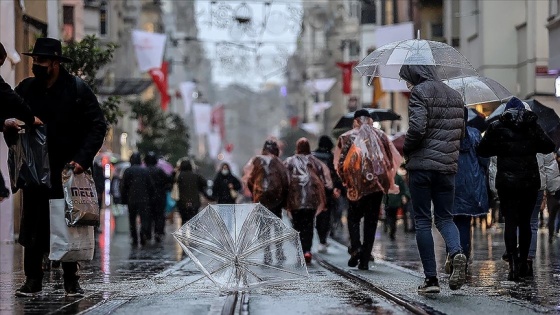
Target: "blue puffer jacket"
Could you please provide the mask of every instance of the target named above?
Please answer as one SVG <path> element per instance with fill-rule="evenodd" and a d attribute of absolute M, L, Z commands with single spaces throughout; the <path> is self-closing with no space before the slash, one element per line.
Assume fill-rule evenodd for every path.
<path fill-rule="evenodd" d="M 481 140 L 480 132 L 475 128 L 467 126 L 465 137 L 461 140 L 458 164 L 458 171 L 455 178 L 455 197 L 453 211 L 453 215 L 460 215 L 477 216 L 484 215 L 489 211 L 487 188 L 487 171 L 489 158 L 482 158 L 477 156 L 476 149 Z"/>

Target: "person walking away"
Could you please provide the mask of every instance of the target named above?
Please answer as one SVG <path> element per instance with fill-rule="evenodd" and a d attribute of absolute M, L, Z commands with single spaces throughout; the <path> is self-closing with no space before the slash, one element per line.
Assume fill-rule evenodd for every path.
<path fill-rule="evenodd" d="M 385 204 L 386 220 L 388 225 L 390 238 L 393 242 L 395 239 L 397 218 L 397 214 L 399 207 L 404 213 L 404 208 L 410 199 L 410 194 L 407 186 L 403 178 L 397 173 L 395 176 L 395 183 L 399 188 L 399 192 L 394 194 L 389 192 L 385 197 Z M 405 216 L 404 220 L 404 224 L 407 224 Z"/>
<path fill-rule="evenodd" d="M 230 167 L 228 163 L 222 163 L 219 170 L 214 179 L 214 184 L 212 190 L 212 198 L 216 200 L 218 204 L 235 204 L 240 190 L 242 189 L 240 180 L 231 173 Z"/>
<path fill-rule="evenodd" d="M 260 203 L 280 219 L 282 219 L 282 210 L 286 205 L 289 187 L 288 170 L 278 157 L 279 153 L 279 148 L 277 142 L 273 140 L 267 140 L 264 144 L 261 154 L 251 158 L 244 168 L 244 172 L 243 181 L 251 194 L 253 203 Z M 276 258 L 278 263 L 284 262 L 285 258 L 281 243 L 277 241 L 276 246 Z M 272 263 L 272 254 L 270 246 L 265 247 L 264 261 L 267 265 Z M 271 233 L 279 233 L 276 230 Z"/>
<path fill-rule="evenodd" d="M 32 53 L 22 53 L 33 58 L 32 70 L 34 77 L 24 79 L 14 90 L 30 107 L 33 115 L 38 117 L 46 126 L 50 173 L 51 188 L 44 186 L 28 186 L 23 188 L 23 206 L 20 229 L 19 243 L 24 246 L 24 269 L 26 277 L 25 283 L 16 291 L 16 296 L 33 296 L 41 293 L 43 276 L 42 265 L 43 254 L 49 252 L 50 244 L 49 199 L 63 199 L 62 178 L 62 170 L 68 164 L 72 165 L 76 174 L 80 174 L 91 167 L 95 156 L 101 147 L 107 130 L 107 124 L 96 97 L 88 85 L 81 78 L 71 75 L 61 64 L 72 60 L 62 56 L 61 41 L 50 38 L 37 38 Z M 79 285 L 78 262 L 62 262 L 64 289 L 67 296 L 82 296 L 84 292 Z M 18 129 L 11 123 L 3 123 L 6 129 Z"/>
<path fill-rule="evenodd" d="M 300 138 L 296 143 L 296 154 L 288 158 L 284 163 L 288 169 L 289 179 L 289 188 L 287 205 L 287 209 L 290 213 L 292 217 L 292 222 L 294 229 L 300 233 L 300 238 L 305 260 L 307 264 L 311 263 L 312 257 L 311 250 L 313 239 L 313 228 L 315 216 L 325 211 L 327 204 L 327 200 L 325 194 L 325 189 L 330 189 L 332 192 L 332 181 L 330 177 L 330 172 L 325 164 L 312 155 L 309 143 L 306 138 Z"/>
<path fill-rule="evenodd" d="M 209 200 L 213 200 L 207 193 L 207 180 L 202 176 L 194 171 L 190 160 L 182 160 L 179 169 L 179 173 L 176 177 L 176 182 L 179 189 L 179 199 L 177 202 L 177 208 L 181 216 L 182 224 L 184 224 L 195 216 L 198 212 L 201 206 L 200 195 L 201 194 Z"/>
<path fill-rule="evenodd" d="M 316 228 L 320 243 L 318 251 L 320 253 L 327 253 L 327 238 L 334 225 L 334 220 L 337 216 L 337 201 L 334 195 L 334 188 L 343 189 L 342 184 L 336 173 L 334 166 L 334 156 L 332 152 L 334 144 L 328 135 L 322 135 L 319 139 L 318 148 L 312 152 L 313 156 L 318 159 L 327 166 L 331 180 L 333 184 L 331 189 L 325 187 L 326 205 L 327 205 L 325 210 L 317 215 L 316 220 Z"/>
<path fill-rule="evenodd" d="M 560 189 L 555 192 L 547 192 L 547 200 L 548 220 L 547 224 L 548 230 L 548 239 L 549 245 L 553 243 L 555 236 L 557 232 L 557 228 L 555 225 L 557 218 L 560 213 Z M 560 150 L 555 153 L 555 162 L 557 162 L 557 168 L 560 163 Z"/>
<path fill-rule="evenodd" d="M 455 179 L 455 194 L 452 213 L 454 221 L 459 233 L 461 247 L 467 259 L 467 267 L 472 250 L 472 238 L 471 219 L 479 217 L 486 216 L 489 210 L 487 182 L 487 175 L 489 159 L 480 157 L 476 154 L 476 149 L 481 140 L 480 130 L 466 125 L 465 135 L 460 144 L 460 150 L 458 162 L 458 169 Z M 452 265 L 450 257 L 448 255 L 445 267 L 446 273 L 451 274 Z M 465 107 L 465 124 L 468 117 L 467 111 Z"/>
<path fill-rule="evenodd" d="M 432 232 L 432 217 L 436 226 L 442 236 L 451 255 L 453 271 L 449 279 L 450 290 L 458 290 L 466 281 L 465 268 L 467 261 L 460 245 L 459 231 L 454 223 L 452 214 L 460 140 L 464 132 L 464 103 L 461 94 L 445 85 L 437 75 L 435 66 L 419 65 L 403 65 L 400 70 L 399 74 L 411 91 L 409 106 L 409 128 L 406 134 L 403 148 L 409 179 L 409 187 L 413 205 L 417 244 L 425 275 L 425 282 L 418 287 L 418 293 L 439 293 L 440 289 L 438 280 Z M 432 216 L 432 201 L 434 208 Z"/>
<path fill-rule="evenodd" d="M 545 154 L 537 153 L 536 157 L 539 167 L 541 186 L 537 196 L 537 200 L 534 206 L 531 218 L 531 241 L 527 263 L 527 269 L 519 276 L 528 277 L 533 277 L 533 261 L 536 257 L 539 223 L 539 213 L 543 213 L 544 206 L 549 201 L 544 202 L 545 195 L 552 198 L 560 188 L 560 174 L 554 153 Z M 526 108 L 530 108 L 527 103 Z"/>
<path fill-rule="evenodd" d="M 348 227 L 351 244 L 349 250 L 351 256 L 348 262 L 348 266 L 365 270 L 369 270 L 369 263 L 374 243 L 381 203 L 384 193 L 389 192 L 390 188 L 395 188 L 394 181 L 396 170 L 401 161 L 400 155 L 392 143 L 383 132 L 373 127 L 373 121 L 367 110 L 361 109 L 354 113 L 353 129 L 343 134 L 339 137 L 334 156 L 334 164 L 341 179 L 347 190 L 347 196 L 350 202 L 350 207 L 348 211 Z M 360 220 L 364 217 L 363 232 L 363 244 L 360 240 Z"/>
<path fill-rule="evenodd" d="M 144 161 L 155 189 L 153 193 L 153 198 L 151 201 L 150 209 L 154 230 L 154 238 L 156 243 L 160 243 L 165 237 L 165 210 L 167 202 L 167 192 L 171 190 L 172 182 L 172 178 L 165 173 L 161 168 L 157 166 L 158 158 L 155 152 L 151 151 L 145 155 Z"/>
<path fill-rule="evenodd" d="M 527 262 L 531 241 L 531 218 L 536 202 L 539 189 L 541 185 L 539 169 L 536 153 L 548 154 L 556 148 L 554 144 L 537 123 L 538 116 L 534 113 L 525 109 L 524 104 L 514 96 L 506 105 L 504 113 L 494 122 L 490 125 L 477 149 L 477 153 L 484 157 L 497 156 L 497 164 L 496 185 L 505 221 L 504 238 L 508 255 L 509 265 L 508 281 L 519 281 L 521 276 L 527 275 L 528 270 Z M 517 235 L 519 228 L 519 242 Z"/>
<path fill-rule="evenodd" d="M 282 209 L 286 206 L 289 183 L 288 174 L 288 170 L 278 157 L 279 153 L 279 148 L 277 142 L 273 140 L 267 140 L 264 145 L 261 154 L 251 158 L 244 168 L 244 175 L 243 180 L 251 194 L 253 203 L 260 203 L 277 216 L 282 219 Z"/>
<path fill-rule="evenodd" d="M 120 193 L 122 203 L 128 205 L 128 210 L 131 244 L 135 248 L 138 244 L 138 236 L 137 217 L 140 216 L 140 243 L 143 247 L 152 236 L 152 216 L 150 210 L 151 203 L 154 199 L 155 187 L 147 168 L 142 166 L 142 158 L 140 153 L 136 152 L 131 155 L 130 160 L 131 166 L 124 171 L 122 179 L 120 183 Z"/>

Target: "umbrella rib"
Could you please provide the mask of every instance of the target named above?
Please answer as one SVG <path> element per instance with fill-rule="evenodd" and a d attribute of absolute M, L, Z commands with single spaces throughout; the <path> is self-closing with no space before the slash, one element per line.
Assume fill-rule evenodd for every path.
<path fill-rule="evenodd" d="M 268 268 L 287 273 L 294 275 L 300 275 L 302 274 L 285 269 L 280 268 L 272 265 L 267 265 L 254 262 L 250 261 L 244 260 L 244 263 L 248 265 L 250 265 Z"/>
<path fill-rule="evenodd" d="M 230 251 L 230 252 L 234 253 L 235 251 L 235 247 L 233 243 L 233 241 L 222 218 L 218 215 L 217 211 L 212 208 L 210 208 L 214 210 L 212 213 L 213 216 L 217 216 L 217 217 L 222 220 L 216 220 L 217 226 L 226 237 L 226 241 L 229 247 Z"/>
<path fill-rule="evenodd" d="M 229 259 L 233 258 L 233 254 L 225 252 L 222 250 L 213 246 L 208 246 L 208 244 L 197 239 L 193 238 L 186 239 L 186 238 L 180 236 L 177 238 L 179 238 L 184 241 L 194 243 L 198 245 L 202 245 L 201 247 L 216 255 L 218 257 L 225 259 Z"/>
<path fill-rule="evenodd" d="M 275 242 L 283 241 L 284 240 L 294 236 L 292 231 L 288 234 L 284 234 L 267 240 L 254 247 L 250 248 L 242 254 L 240 256 L 241 258 L 245 258 L 249 255 L 252 254 L 260 249 L 270 245 Z"/>
<path fill-rule="evenodd" d="M 260 277 L 254 272 L 250 270 L 250 269 L 246 267 L 248 266 L 241 266 L 244 270 L 251 274 L 260 281 L 262 282 L 264 279 Z"/>

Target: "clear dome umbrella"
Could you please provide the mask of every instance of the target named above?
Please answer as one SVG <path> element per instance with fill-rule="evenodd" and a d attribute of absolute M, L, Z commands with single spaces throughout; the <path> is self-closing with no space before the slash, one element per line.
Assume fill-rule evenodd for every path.
<path fill-rule="evenodd" d="M 507 102 L 513 95 L 504 87 L 499 83 L 489 78 L 481 76 L 472 76 L 468 77 L 458 78 L 442 81 L 457 91 L 462 94 L 465 105 L 471 105 L 492 102 Z"/>
<path fill-rule="evenodd" d="M 399 73 L 400 69 L 403 65 L 430 65 L 435 66 L 439 77 L 443 80 L 460 77 L 474 76 L 478 75 L 476 71 L 465 57 L 453 47 L 441 42 L 419 39 L 410 39 L 387 44 L 375 50 L 362 60 L 355 68 L 362 76 L 400 79 Z"/>
<path fill-rule="evenodd" d="M 228 292 L 235 291 L 246 291 L 257 287 L 294 281 L 308 276 L 298 232 L 288 226 L 279 218 L 263 206 L 259 204 L 247 204 L 225 205 L 220 204 L 208 206 L 174 233 L 173 235 L 198 269 L 222 291 Z"/>

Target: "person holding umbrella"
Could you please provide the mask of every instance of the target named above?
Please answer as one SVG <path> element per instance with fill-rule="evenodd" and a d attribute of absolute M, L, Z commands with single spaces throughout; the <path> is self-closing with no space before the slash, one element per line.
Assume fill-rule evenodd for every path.
<path fill-rule="evenodd" d="M 528 274 L 528 267 L 527 263 L 531 241 L 531 216 L 536 203 L 538 192 L 541 186 L 540 174 L 536 154 L 541 153 L 546 154 L 554 151 L 555 145 L 537 123 L 538 116 L 525 108 L 522 101 L 514 97 L 506 104 L 504 113 L 490 125 L 477 149 L 479 155 L 485 157 L 497 156 L 497 163 L 496 186 L 505 220 L 504 239 L 508 256 L 509 268 L 508 281 L 520 281 L 520 276 Z M 519 230 L 519 240 L 518 242 L 517 230 Z"/>
<path fill-rule="evenodd" d="M 457 290 L 463 285 L 466 279 L 465 271 L 467 259 L 462 250 L 460 243 L 459 231 L 453 221 L 452 213 L 455 188 L 455 177 L 458 167 L 460 140 L 464 132 L 464 103 L 460 93 L 445 85 L 437 75 L 435 66 L 421 65 L 402 65 L 399 74 L 411 91 L 409 106 L 409 128 L 406 134 L 403 150 L 409 177 L 409 188 L 414 208 L 416 236 L 418 248 L 424 270 L 425 282 L 417 288 L 419 293 L 439 293 L 440 289 L 438 280 L 432 232 L 432 223 L 434 217 L 436 226 L 443 237 L 451 258 L 453 270 L 449 279 L 450 290 Z M 432 202 L 434 207 L 432 216 Z"/>

